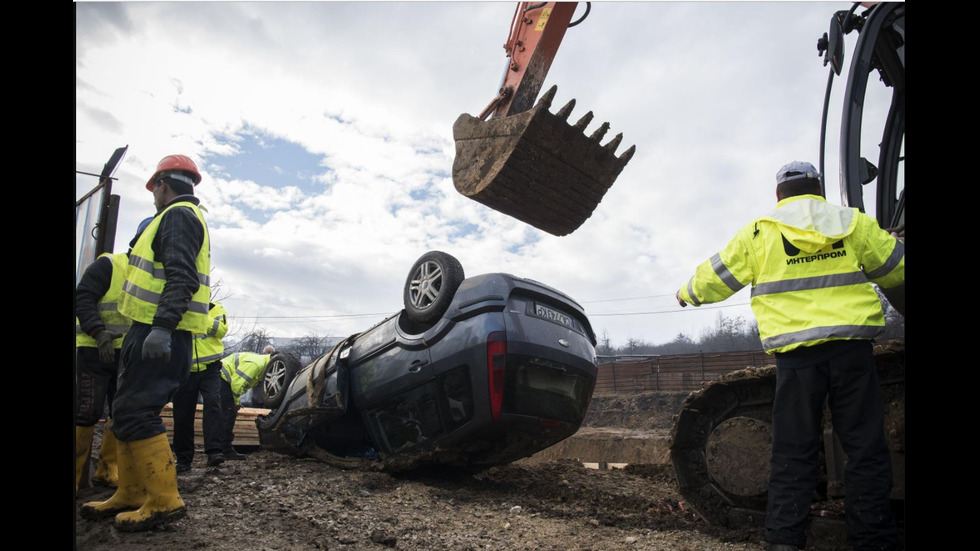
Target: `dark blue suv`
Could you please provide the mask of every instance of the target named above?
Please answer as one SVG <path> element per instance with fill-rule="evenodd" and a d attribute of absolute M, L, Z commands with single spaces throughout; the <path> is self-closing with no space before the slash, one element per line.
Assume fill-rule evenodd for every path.
<path fill-rule="evenodd" d="M 350 336 L 294 375 L 271 413 L 256 420 L 262 447 L 298 456 L 312 456 L 342 466 L 366 466 L 388 470 L 403 470 L 433 464 L 482 469 L 523 458 L 563 440 L 578 431 L 589 406 L 596 378 L 595 336 L 582 307 L 566 295 L 542 283 L 502 273 L 485 274 L 465 279 L 459 262 L 449 254 L 432 250 L 418 259 L 410 271 L 404 289 L 404 310 L 363 332 Z"/>

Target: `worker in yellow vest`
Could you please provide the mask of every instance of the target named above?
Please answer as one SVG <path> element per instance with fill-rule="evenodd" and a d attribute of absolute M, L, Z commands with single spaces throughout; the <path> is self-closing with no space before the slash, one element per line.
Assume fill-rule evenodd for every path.
<path fill-rule="evenodd" d="M 898 534 L 889 499 L 892 485 L 891 462 L 884 433 L 884 408 L 871 341 L 886 328 L 882 305 L 873 284 L 878 285 L 896 310 L 904 315 L 904 242 L 880 227 L 875 219 L 855 209 L 832 205 L 823 198 L 821 178 L 812 163 L 793 161 L 777 170 L 776 209 L 744 226 L 725 248 L 697 267 L 695 275 L 675 293 L 680 306 L 720 302 L 751 284 L 751 306 L 757 320 L 763 349 L 776 357 L 777 373 L 772 413 L 773 437 L 765 536 L 771 551 L 790 551 L 804 548 L 819 459 L 821 427 L 825 401 L 829 404 L 833 425 L 848 457 L 845 473 L 847 486 L 845 509 L 849 539 L 856 549 L 898 549 Z"/>
<path fill-rule="evenodd" d="M 224 346 L 221 340 L 228 332 L 227 312 L 219 300 L 209 303 L 208 323 L 206 333 L 193 335 L 193 362 L 188 379 L 179 388 L 172 401 L 173 423 L 173 450 L 176 457 L 176 472 L 180 474 L 191 470 L 195 449 L 195 422 L 199 395 L 202 403 L 202 427 L 204 446 L 208 467 L 221 465 L 226 458 L 222 452 L 220 435 L 222 426 L 222 416 L 220 392 L 221 381 L 220 377 L 221 359 L 224 355 Z"/>
<path fill-rule="evenodd" d="M 240 408 L 240 397 L 260 382 L 275 350 L 273 346 L 269 345 L 265 347 L 262 354 L 247 352 L 231 354 L 222 359 L 221 378 L 221 399 L 223 414 L 222 447 L 227 455 L 232 455 L 229 451 L 244 458 L 244 455 L 238 453 L 233 447 L 234 427 L 237 417 L 237 413 Z"/>
<path fill-rule="evenodd" d="M 130 325 L 130 320 L 118 312 L 117 304 L 128 265 L 128 255 L 124 253 L 100 255 L 83 273 L 75 292 L 77 396 L 75 410 L 75 490 L 79 489 L 83 471 L 88 462 L 96 423 L 102 418 L 107 398 L 110 404 L 115 393 L 118 352 L 124 336 Z M 104 430 L 99 454 L 100 460 L 92 481 L 116 487 L 118 480 L 118 473 L 115 460 L 115 438 L 110 430 Z M 107 425 L 111 423 L 111 406 L 107 418 Z"/>
<path fill-rule="evenodd" d="M 119 307 L 121 313 L 132 319 L 133 323 L 122 344 L 111 428 L 117 440 L 119 487 L 107 501 L 84 503 L 80 510 L 81 515 L 90 520 L 114 516 L 115 527 L 122 531 L 139 531 L 186 516 L 186 507 L 178 492 L 174 458 L 160 413 L 189 375 L 192 359 L 192 334 L 206 332 L 210 298 L 210 245 L 208 229 L 199 202 L 192 192 L 202 178 L 193 161 L 184 155 L 169 155 L 162 159 L 147 182 L 146 189 L 152 192 L 157 213 L 133 246 Z"/>
<path fill-rule="evenodd" d="M 115 436 L 110 429 L 112 416 L 111 404 L 116 390 L 118 354 L 125 334 L 131 324 L 130 319 L 119 312 L 118 308 L 129 260 L 128 253 L 102 254 L 83 272 L 75 291 L 76 335 L 75 471 L 75 487 L 77 491 L 90 456 L 95 426 L 109 405 L 99 453 L 99 462 L 91 481 L 99 484 L 117 487 L 118 479 Z M 150 216 L 142 221 L 131 243 L 130 248 L 152 219 Z"/>

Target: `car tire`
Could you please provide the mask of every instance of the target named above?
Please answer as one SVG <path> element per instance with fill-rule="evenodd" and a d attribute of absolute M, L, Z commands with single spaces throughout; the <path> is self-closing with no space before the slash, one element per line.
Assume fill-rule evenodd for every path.
<path fill-rule="evenodd" d="M 464 271 L 459 261 L 451 255 L 440 251 L 431 251 L 423 254 L 413 265 L 404 284 L 403 303 L 407 315 L 412 321 L 420 323 L 431 323 L 437 320 L 446 312 L 459 286 L 465 278 Z"/>
<path fill-rule="evenodd" d="M 273 353 L 269 363 L 262 375 L 262 379 L 256 387 L 254 393 L 258 400 L 265 408 L 274 409 L 280 405 L 294 377 L 301 367 L 299 360 L 293 355 L 289 353 Z"/>

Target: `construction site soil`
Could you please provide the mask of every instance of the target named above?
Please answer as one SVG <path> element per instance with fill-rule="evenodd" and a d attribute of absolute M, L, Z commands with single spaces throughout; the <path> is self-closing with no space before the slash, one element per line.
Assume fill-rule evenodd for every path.
<path fill-rule="evenodd" d="M 74 545 L 77 550 L 210 551 L 501 550 L 613 551 L 618 550 L 709 551 L 757 551 L 765 548 L 760 527 L 732 529 L 709 525 L 688 508 L 678 492 L 667 450 L 669 430 L 686 393 L 647 393 L 630 395 L 595 395 L 584 427 L 575 436 L 529 458 L 474 474 L 442 469 L 397 473 L 339 469 L 313 459 L 299 459 L 256 448 L 244 448 L 248 458 L 208 468 L 199 448 L 192 471 L 178 476 L 179 491 L 188 509 L 183 519 L 138 534 L 116 531 L 111 520 L 91 521 L 81 518 L 77 509 L 87 501 L 108 499 L 113 489 L 98 486 L 79 490 L 74 497 Z M 814 550 L 848 549 L 836 536 L 814 537 L 807 548 Z M 98 425 L 93 448 L 97 456 L 102 424 Z M 598 469 L 588 463 L 607 462 L 618 468 Z"/>

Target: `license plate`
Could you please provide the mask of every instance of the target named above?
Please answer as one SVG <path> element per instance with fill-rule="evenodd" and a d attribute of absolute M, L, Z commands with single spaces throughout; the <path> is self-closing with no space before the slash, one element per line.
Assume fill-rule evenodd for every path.
<path fill-rule="evenodd" d="M 549 307 L 536 303 L 529 304 L 528 313 L 532 315 L 564 326 L 574 330 L 575 328 L 575 322 L 573 318 Z"/>

